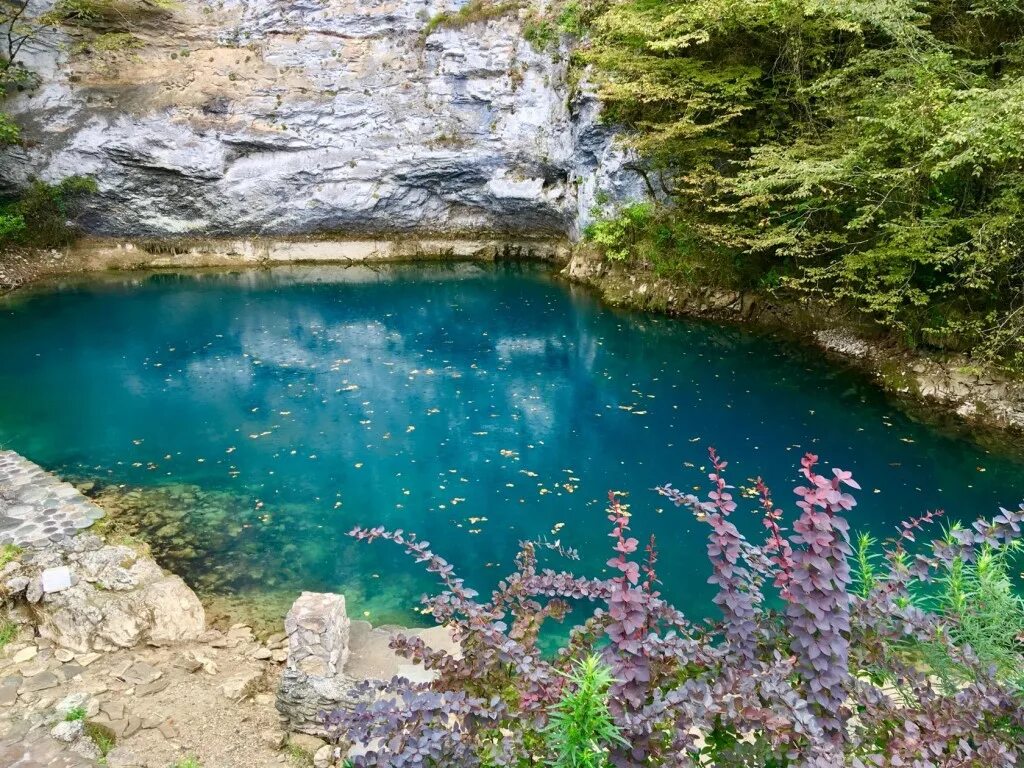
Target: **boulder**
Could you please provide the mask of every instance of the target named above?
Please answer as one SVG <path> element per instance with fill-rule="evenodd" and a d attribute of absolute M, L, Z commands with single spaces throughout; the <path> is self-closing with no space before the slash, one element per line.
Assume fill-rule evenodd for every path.
<path fill-rule="evenodd" d="M 205 612 L 198 598 L 180 577 L 167 574 L 150 558 L 141 556 L 127 546 L 102 545 L 94 549 L 67 553 L 67 568 L 77 582 L 61 591 L 44 593 L 37 607 L 40 636 L 59 646 L 81 653 L 133 647 L 142 643 L 165 645 L 196 639 L 205 629 Z"/>

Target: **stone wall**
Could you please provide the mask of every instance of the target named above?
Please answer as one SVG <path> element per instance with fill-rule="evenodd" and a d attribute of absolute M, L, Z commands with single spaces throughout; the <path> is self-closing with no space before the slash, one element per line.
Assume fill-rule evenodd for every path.
<path fill-rule="evenodd" d="M 0 545 L 14 545 L 20 554 L 0 568 L 0 602 L 11 601 L 15 623 L 35 625 L 39 636 L 62 648 L 81 653 L 134 647 L 142 643 L 165 645 L 198 638 L 205 628 L 205 612 L 195 593 L 177 576 L 165 573 L 149 556 L 129 546 L 108 544 L 96 535 L 79 532 L 103 517 L 103 512 L 74 488 L 14 452 L 0 452 Z"/>
<path fill-rule="evenodd" d="M 538 52 L 522 38 L 521 21 L 514 15 L 425 34 L 429 19 L 467 0 L 196 0 L 164 13 L 147 4 L 132 16 L 130 30 L 142 47 L 122 52 L 90 53 L 88 33 L 70 26 L 46 34 L 22 55 L 27 66 L 42 76 L 42 85 L 4 103 L 24 128 L 25 144 L 0 154 L 0 178 L 17 187 L 33 175 L 52 182 L 71 174 L 92 174 L 101 187 L 81 222 L 93 233 L 126 236 L 160 236 L 334 232 L 474 233 L 572 235 L 586 222 L 599 189 L 615 198 L 639 194 L 641 180 L 622 168 L 624 156 L 598 121 L 596 101 L 585 97 L 570 100 L 564 53 Z M 46 12 L 54 0 L 31 0 L 34 14 Z"/>

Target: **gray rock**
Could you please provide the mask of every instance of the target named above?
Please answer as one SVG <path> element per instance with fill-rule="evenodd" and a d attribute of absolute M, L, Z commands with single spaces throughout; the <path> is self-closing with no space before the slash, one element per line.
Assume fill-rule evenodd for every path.
<path fill-rule="evenodd" d="M 124 670 L 119 676 L 123 680 L 131 685 L 142 685 L 151 683 L 157 680 L 162 676 L 162 671 L 143 661 L 136 661 Z"/>
<path fill-rule="evenodd" d="M 4 582 L 4 588 L 12 597 L 16 597 L 22 594 L 26 589 L 30 582 L 30 578 L 23 576 L 15 576 Z"/>
<path fill-rule="evenodd" d="M 284 0 L 230 0 L 230 13 L 198 14 L 193 3 L 167 15 L 133 18 L 133 27 L 156 42 L 136 53 L 136 63 L 114 74 L 76 67 L 76 83 L 62 60 L 74 41 L 60 28 L 50 29 L 24 59 L 28 68 L 43 75 L 42 87 L 12 96 L 4 104 L 22 126 L 26 142 L 0 155 L 0 178 L 23 184 L 34 175 L 50 182 L 74 172 L 96 177 L 102 192 L 90 201 L 85 224 L 96 233 L 175 236 L 202 233 L 388 232 L 566 234 L 585 224 L 599 190 L 613 195 L 642 189 L 638 176 L 623 169 L 624 155 L 598 120 L 596 102 L 585 97 L 570 106 L 566 49 L 556 56 L 533 49 L 516 14 L 422 36 L 429 16 L 457 5 L 449 0 L 335 0 L 328 6 Z M 211 0 L 201 0 L 199 7 L 219 9 Z M 193 53 L 186 59 L 176 55 L 184 47 Z"/>
<path fill-rule="evenodd" d="M 63 718 L 70 712 L 77 709 L 88 710 L 91 703 L 91 698 L 88 693 L 82 692 L 77 692 L 68 695 L 57 703 L 54 708 L 58 717 Z"/>
<path fill-rule="evenodd" d="M 313 755 L 327 744 L 323 739 L 303 732 L 293 732 L 288 735 L 288 744 L 303 750 Z"/>
<path fill-rule="evenodd" d="M 262 684 L 263 678 L 262 674 L 257 671 L 251 671 L 240 674 L 231 678 L 222 685 L 222 691 L 225 697 L 234 701 L 240 701 L 254 695 L 259 689 Z"/>
<path fill-rule="evenodd" d="M 60 681 L 54 673 L 48 671 L 44 671 L 30 677 L 25 678 L 20 689 L 21 693 L 37 692 L 59 686 Z"/>
<path fill-rule="evenodd" d="M 51 736 L 59 741 L 71 743 L 84 736 L 84 721 L 80 720 L 64 721 L 57 724 L 50 732 Z"/>
<path fill-rule="evenodd" d="M 344 597 L 340 595 L 306 592 L 296 600 L 286 617 L 285 624 L 289 646 L 288 659 L 278 688 L 276 706 L 290 730 L 321 736 L 328 735 L 322 721 L 322 713 L 341 709 L 350 710 L 367 696 L 358 690 L 357 682 L 344 674 L 344 664 L 348 657 L 350 622 L 345 611 Z"/>
<path fill-rule="evenodd" d="M 0 681 L 0 706 L 6 707 L 11 706 L 15 703 L 18 697 L 18 692 L 22 682 L 22 678 L 18 676 L 8 676 Z"/>
<path fill-rule="evenodd" d="M 26 599 L 29 604 L 38 604 L 42 598 L 44 594 L 41 581 L 39 578 L 32 578 L 29 582 L 26 588 Z"/>
<path fill-rule="evenodd" d="M 315 768 L 329 768 L 332 764 L 334 760 L 334 747 L 328 744 L 318 749 L 314 755 L 313 762 Z"/>
<path fill-rule="evenodd" d="M 69 555 L 80 577 L 78 583 L 62 591 L 45 595 L 38 610 L 41 614 L 40 635 L 58 645 L 80 653 L 133 647 L 140 644 L 165 645 L 197 638 L 205 629 L 205 613 L 197 597 L 179 577 L 167 574 L 150 558 L 140 556 L 126 546 L 104 546 L 100 548 Z"/>

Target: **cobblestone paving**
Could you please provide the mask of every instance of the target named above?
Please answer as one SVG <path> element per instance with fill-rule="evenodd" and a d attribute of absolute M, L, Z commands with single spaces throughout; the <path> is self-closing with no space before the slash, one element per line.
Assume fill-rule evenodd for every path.
<path fill-rule="evenodd" d="M 104 516 L 104 512 L 80 493 L 77 489 L 12 451 L 0 451 L 0 545 L 13 544 L 23 547 L 42 547 L 89 526 Z"/>

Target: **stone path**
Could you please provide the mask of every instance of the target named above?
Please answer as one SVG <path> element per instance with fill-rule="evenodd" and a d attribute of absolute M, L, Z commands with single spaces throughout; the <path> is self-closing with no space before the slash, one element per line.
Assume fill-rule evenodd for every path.
<path fill-rule="evenodd" d="M 0 768 L 93 768 L 99 764 L 112 768 L 168 768 L 193 754 L 205 768 L 292 768 L 288 753 L 279 751 L 285 739 L 272 694 L 280 663 L 285 657 L 283 633 L 259 643 L 249 628 L 238 624 L 227 631 L 209 630 L 201 640 L 164 648 L 142 646 L 108 653 L 73 654 L 26 632 L 0 652 Z M 113 743 L 104 759 L 95 741 L 82 735 L 82 727 L 64 720 L 66 713 L 79 707 L 87 723 L 107 729 Z"/>
<path fill-rule="evenodd" d="M 88 527 L 104 516 L 104 511 L 91 502 L 70 484 L 63 481 L 13 451 L 0 451 L 0 545 L 13 544 L 22 547 L 41 547 Z"/>

